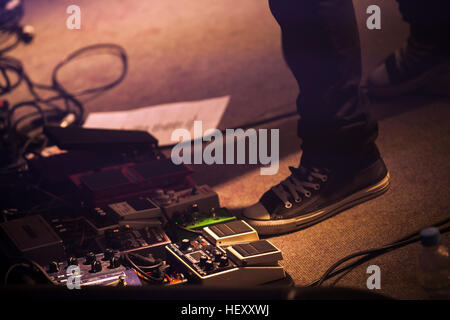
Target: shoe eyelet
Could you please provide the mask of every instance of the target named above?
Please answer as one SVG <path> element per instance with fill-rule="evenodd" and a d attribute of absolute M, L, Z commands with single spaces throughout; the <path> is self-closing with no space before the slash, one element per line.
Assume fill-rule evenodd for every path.
<path fill-rule="evenodd" d="M 289 209 L 290 208 L 292 207 L 292 203 L 288 201 L 286 202 L 285 203 L 285 208 Z"/>
<path fill-rule="evenodd" d="M 321 177 L 321 181 L 324 182 L 325 182 L 329 179 L 328 178 L 325 174 L 325 176 Z"/>
<path fill-rule="evenodd" d="M 294 199 L 295 203 L 300 203 L 302 200 L 302 198 L 296 198 L 298 199 Z"/>
<path fill-rule="evenodd" d="M 320 184 L 315 184 L 314 189 L 315 191 L 316 189 L 316 191 L 320 189 Z"/>
<path fill-rule="evenodd" d="M 303 194 L 308 198 L 312 197 L 311 196 L 311 192 L 308 191 Z"/>

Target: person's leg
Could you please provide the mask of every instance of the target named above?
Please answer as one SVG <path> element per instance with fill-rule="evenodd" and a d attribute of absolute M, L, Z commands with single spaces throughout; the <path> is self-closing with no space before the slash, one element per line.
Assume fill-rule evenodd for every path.
<path fill-rule="evenodd" d="M 360 91 L 361 61 L 358 32 L 353 6 L 351 0 L 269 0 L 271 10 L 281 28 L 283 52 L 286 61 L 298 82 L 300 93 L 297 103 L 300 120 L 298 126 L 299 137 L 303 140 L 301 165 L 297 168 L 291 168 L 292 175 L 266 192 L 256 204 L 244 209 L 243 216 L 261 234 L 274 234 L 291 231 L 313 224 L 349 207 L 374 197 L 386 191 L 389 183 L 389 176 L 374 141 L 377 135 L 377 124 L 368 116 L 366 100 Z"/>
<path fill-rule="evenodd" d="M 367 85 L 370 94 L 374 96 L 387 97 L 405 94 L 421 88 L 431 82 L 442 73 L 450 71 L 450 21 L 449 17 L 450 1 L 446 0 L 397 0 L 402 17 L 410 26 L 410 34 L 405 45 L 388 56 L 369 76 Z"/>
<path fill-rule="evenodd" d="M 432 46 L 443 51 L 448 51 L 450 47 L 450 43 L 449 39 L 450 35 L 450 20 L 449 16 L 450 6 L 450 1 L 446 0 L 397 0 L 400 12 L 403 18 L 410 26 L 410 37 L 422 44 Z"/>
<path fill-rule="evenodd" d="M 271 10 L 281 28 L 283 53 L 286 61 L 299 84 L 300 90 L 297 106 L 301 118 L 299 122 L 299 135 L 303 141 L 303 150 L 306 158 L 315 157 L 315 161 L 327 160 L 332 154 L 334 162 L 339 155 L 344 156 L 348 153 L 359 153 L 362 149 L 372 146 L 377 134 L 377 123 L 370 119 L 365 98 L 361 93 L 360 87 L 361 73 L 361 57 L 358 31 L 352 0 L 269 0 Z"/>

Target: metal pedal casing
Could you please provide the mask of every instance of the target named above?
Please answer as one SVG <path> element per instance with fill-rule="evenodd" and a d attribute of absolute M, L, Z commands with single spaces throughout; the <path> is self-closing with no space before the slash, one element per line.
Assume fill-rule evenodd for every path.
<path fill-rule="evenodd" d="M 252 266 L 263 265 L 267 266 L 272 265 L 277 265 L 279 261 L 283 259 L 281 251 L 273 245 L 273 244 L 266 240 L 252 241 L 254 242 L 236 244 L 228 247 L 226 249 L 227 254 L 229 258 L 239 266 Z"/>
<path fill-rule="evenodd" d="M 222 224 L 210 226 L 203 229 L 203 235 L 216 246 L 225 246 L 234 244 L 238 243 L 254 241 L 259 240 L 258 232 L 243 220 L 237 220 Z"/>

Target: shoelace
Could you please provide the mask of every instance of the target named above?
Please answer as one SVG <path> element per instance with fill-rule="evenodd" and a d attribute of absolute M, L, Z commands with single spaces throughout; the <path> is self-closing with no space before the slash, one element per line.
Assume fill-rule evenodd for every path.
<path fill-rule="evenodd" d="M 320 183 L 314 182 L 316 180 L 314 178 L 318 179 L 322 182 L 327 182 L 328 176 L 320 172 L 322 171 L 316 168 L 307 169 L 302 167 L 300 168 L 289 167 L 291 175 L 277 185 L 271 188 L 273 192 L 284 204 L 286 208 L 291 208 L 292 204 L 288 197 L 291 197 L 296 204 L 302 201 L 300 194 L 307 198 L 311 197 L 311 192 L 307 189 L 320 190 Z M 299 171 L 305 175 L 307 181 L 300 180 L 297 175 Z"/>

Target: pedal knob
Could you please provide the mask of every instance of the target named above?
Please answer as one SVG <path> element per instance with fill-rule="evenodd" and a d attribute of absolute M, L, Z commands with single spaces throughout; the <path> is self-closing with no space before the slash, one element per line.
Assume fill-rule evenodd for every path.
<path fill-rule="evenodd" d="M 163 205 L 167 205 L 171 204 L 172 200 L 169 195 L 165 194 L 156 199 Z"/>
<path fill-rule="evenodd" d="M 215 251 L 214 252 L 215 261 L 218 262 L 219 262 L 223 254 L 221 251 L 217 250 Z"/>
<path fill-rule="evenodd" d="M 204 269 L 208 271 L 213 269 L 214 266 L 213 261 L 209 260 L 207 260 L 204 265 Z"/>
<path fill-rule="evenodd" d="M 60 270 L 58 262 L 54 261 L 52 261 L 49 265 L 48 272 L 50 273 L 54 273 L 59 271 Z"/>
<path fill-rule="evenodd" d="M 118 268 L 120 266 L 120 262 L 118 258 L 114 256 L 110 259 L 110 264 L 109 268 L 112 269 Z"/>
<path fill-rule="evenodd" d="M 181 250 L 185 250 L 189 248 L 190 246 L 190 240 L 185 238 L 186 239 L 182 239 L 181 244 L 180 246 Z"/>
<path fill-rule="evenodd" d="M 168 189 L 167 194 L 171 199 L 173 199 L 177 196 L 176 195 L 174 190 L 169 190 Z"/>
<path fill-rule="evenodd" d="M 206 256 L 204 255 L 200 257 L 200 264 L 201 266 L 205 266 L 207 261 L 210 259 Z"/>
<path fill-rule="evenodd" d="M 72 256 L 70 257 L 69 257 L 67 261 L 68 265 L 68 266 L 73 265 L 78 265 L 78 259 L 76 257 Z"/>
<path fill-rule="evenodd" d="M 88 265 L 93 263 L 96 259 L 96 257 L 94 253 L 92 252 L 88 252 L 85 257 L 85 262 L 84 264 Z"/>
<path fill-rule="evenodd" d="M 108 261 L 111 260 L 114 256 L 114 251 L 112 249 L 108 248 L 107 248 L 104 253 L 104 257 L 103 259 L 104 261 Z"/>
<path fill-rule="evenodd" d="M 221 256 L 219 264 L 219 266 L 224 267 L 228 265 L 229 261 L 228 262 L 228 257 L 224 256 Z"/>
<path fill-rule="evenodd" d="M 200 217 L 200 211 L 197 203 L 195 203 L 191 206 L 190 210 L 192 218 L 194 221 L 198 221 Z"/>
<path fill-rule="evenodd" d="M 215 209 L 214 207 L 210 209 L 210 215 L 212 219 L 217 220 L 218 218 L 217 214 L 216 213 Z"/>
<path fill-rule="evenodd" d="M 100 261 L 96 260 L 91 264 L 91 272 L 94 273 L 100 272 L 102 269 L 102 265 Z"/>
<path fill-rule="evenodd" d="M 121 287 L 125 287 L 127 285 L 126 280 L 126 276 L 124 275 L 120 275 L 118 279 L 118 282 L 116 286 Z"/>
<path fill-rule="evenodd" d="M 163 189 L 156 189 L 154 193 L 155 193 L 155 197 L 157 198 L 161 198 L 160 197 L 165 195 L 165 193 Z"/>

